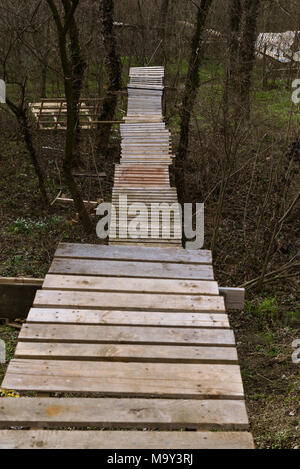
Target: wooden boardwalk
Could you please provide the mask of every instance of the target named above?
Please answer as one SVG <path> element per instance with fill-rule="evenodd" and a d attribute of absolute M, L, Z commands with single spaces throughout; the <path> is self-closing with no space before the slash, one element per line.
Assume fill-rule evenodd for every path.
<path fill-rule="evenodd" d="M 116 210 L 116 219 L 112 220 L 110 228 L 110 244 L 134 245 L 138 242 L 144 246 L 181 247 L 181 217 L 178 204 L 176 189 L 171 187 L 170 182 L 169 169 L 173 156 L 171 151 L 170 134 L 163 121 L 161 104 L 162 100 L 164 71 L 163 67 L 147 67 L 143 68 L 130 68 L 130 83 L 128 87 L 128 110 L 125 123 L 120 125 L 121 137 L 121 163 L 115 167 L 115 174 L 112 201 Z M 141 212 L 140 217 L 142 224 L 142 228 L 139 233 L 129 233 L 128 228 L 136 216 L 134 208 L 138 209 L 141 202 L 145 207 L 140 207 Z M 154 208 L 167 203 L 172 209 L 169 213 L 166 209 L 166 219 L 162 218 L 160 211 L 155 218 Z M 133 210 L 129 212 L 129 216 L 123 215 L 125 208 L 131 204 Z"/>
<path fill-rule="evenodd" d="M 149 244 L 147 239 L 118 238 L 110 240 L 110 246 L 79 244 L 59 244 L 42 290 L 38 291 L 26 322 L 22 327 L 14 359 L 9 364 L 2 388 L 25 392 L 36 392 L 38 397 L 4 398 L 0 400 L 0 448 L 35 448 L 186 449 L 253 448 L 253 439 L 248 431 L 248 421 L 233 331 L 230 327 L 224 303 L 214 278 L 210 251 L 201 250 L 191 251 L 179 248 L 179 238 L 162 240 L 158 235 Z M 132 89 L 160 89 L 162 73 L 160 69 L 135 69 L 131 71 Z M 138 100 L 128 108 L 128 119 L 144 119 Z M 155 114 L 149 106 L 149 118 L 161 120 L 160 108 L 156 99 Z M 158 154 L 147 154 L 142 168 L 152 168 L 151 157 L 160 158 Z M 125 162 L 122 154 L 121 166 L 134 169 L 136 163 Z M 170 162 L 164 153 L 160 167 L 165 168 Z M 173 193 L 167 179 L 164 189 Z M 149 194 L 141 189 L 141 200 Z M 145 157 L 138 152 L 136 159 Z M 164 193 L 157 192 L 162 200 Z M 142 149 L 143 138 L 138 145 Z M 116 179 L 115 191 L 119 183 Z"/>

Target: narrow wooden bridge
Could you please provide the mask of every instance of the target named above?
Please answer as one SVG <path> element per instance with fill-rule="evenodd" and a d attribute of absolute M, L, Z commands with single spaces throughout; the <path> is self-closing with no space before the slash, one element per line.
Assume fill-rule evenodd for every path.
<path fill-rule="evenodd" d="M 119 216 L 110 221 L 110 246 L 75 244 L 60 244 L 41 290 L 36 295 L 33 306 L 21 331 L 14 359 L 10 363 L 1 388 L 36 393 L 36 397 L 4 398 L 0 400 L 0 448 L 84 448 L 137 449 L 141 448 L 182 449 L 253 448 L 253 440 L 249 431 L 243 389 L 234 338 L 213 272 L 211 253 L 205 250 L 191 251 L 182 249 L 180 241 L 180 218 L 174 209 L 170 234 L 163 237 L 164 221 L 152 233 L 146 223 L 144 231 L 133 236 L 126 235 L 127 222 L 122 216 L 124 196 L 130 203 L 144 202 L 148 208 L 152 203 L 177 202 L 176 190 L 170 187 L 168 167 L 172 161 L 168 133 L 162 120 L 161 99 L 163 88 L 163 67 L 131 68 L 128 114 L 122 127 L 122 159 L 116 168 L 113 198 Z M 147 213 L 143 220 L 150 221 Z"/>

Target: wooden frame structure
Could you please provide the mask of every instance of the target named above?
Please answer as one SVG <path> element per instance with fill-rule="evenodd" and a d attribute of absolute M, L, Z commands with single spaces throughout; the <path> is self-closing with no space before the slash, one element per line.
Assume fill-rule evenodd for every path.
<path fill-rule="evenodd" d="M 66 130 L 67 120 L 67 104 L 64 98 L 47 99 L 45 98 L 38 102 L 29 104 L 30 109 L 37 122 L 37 128 L 40 130 Z M 120 123 L 122 121 L 99 121 L 98 117 L 100 112 L 100 109 L 102 98 L 84 98 L 79 101 L 79 109 L 80 129 L 89 130 L 95 128 L 100 124 Z"/>

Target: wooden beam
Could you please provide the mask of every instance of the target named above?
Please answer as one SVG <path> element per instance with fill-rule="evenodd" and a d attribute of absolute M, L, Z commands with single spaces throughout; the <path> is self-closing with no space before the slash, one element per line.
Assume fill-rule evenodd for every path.
<path fill-rule="evenodd" d="M 0 277 L 0 319 L 6 319 L 13 320 L 17 318 L 22 319 L 26 317 L 31 307 L 37 290 L 42 288 L 43 279 L 13 278 Z"/>
<path fill-rule="evenodd" d="M 223 296 L 224 296 L 226 308 L 228 310 L 241 310 L 244 308 L 245 296 L 245 289 L 243 288 L 221 287 L 219 287 L 219 294 Z"/>
<path fill-rule="evenodd" d="M 125 431 L 61 431 L 41 430 L 37 431 L 29 430 L 2 430 L 0 433 L 0 449 L 85 449 L 155 449 L 159 448 L 168 450 L 181 448 L 182 449 L 254 449 L 254 445 L 252 435 L 247 432 L 183 432 Z"/>

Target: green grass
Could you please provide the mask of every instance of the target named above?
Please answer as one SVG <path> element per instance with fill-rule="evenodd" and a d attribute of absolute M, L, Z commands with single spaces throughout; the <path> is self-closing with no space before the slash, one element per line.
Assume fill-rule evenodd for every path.
<path fill-rule="evenodd" d="M 267 297 L 262 300 L 258 298 L 252 301 L 245 301 L 245 311 L 248 315 L 256 317 L 263 320 L 267 318 L 271 318 L 272 319 L 278 316 L 278 308 L 277 299 L 274 297 Z"/>
<path fill-rule="evenodd" d="M 253 89 L 252 99 L 257 106 L 263 111 L 265 117 L 272 119 L 273 122 L 279 125 L 283 124 L 288 125 L 289 121 L 294 124 L 300 122 L 300 108 L 292 104 L 292 89 L 286 89 L 286 81 L 278 81 L 275 88 L 267 90 L 257 89 L 259 88 Z"/>
<path fill-rule="evenodd" d="M 245 312 L 247 316 L 256 320 L 259 325 L 263 326 L 269 324 L 267 323 L 277 324 L 282 327 L 287 326 L 292 327 L 298 323 L 300 318 L 300 311 L 295 310 L 293 311 L 286 311 L 279 307 L 279 303 L 276 297 L 268 297 L 262 298 L 258 297 L 250 301 L 248 300 L 245 301 Z M 268 342 L 267 334 L 269 333 L 265 333 L 265 338 Z M 269 341 L 272 342 L 272 338 L 269 336 Z"/>
<path fill-rule="evenodd" d="M 55 215 L 48 218 L 44 218 L 35 220 L 30 218 L 24 218 L 22 217 L 18 218 L 11 224 L 7 228 L 8 233 L 19 234 L 19 233 L 26 234 L 32 236 L 42 234 L 44 234 L 56 226 L 61 224 L 65 220 L 60 216 Z"/>

